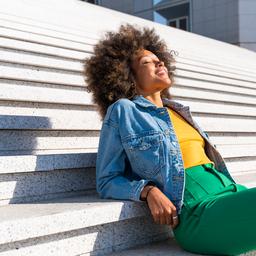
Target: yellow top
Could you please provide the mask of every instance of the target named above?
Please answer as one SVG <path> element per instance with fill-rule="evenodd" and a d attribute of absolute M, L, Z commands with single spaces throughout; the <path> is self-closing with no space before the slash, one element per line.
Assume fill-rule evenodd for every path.
<path fill-rule="evenodd" d="M 214 165 L 214 162 L 210 160 L 206 154 L 204 149 L 205 143 L 204 139 L 196 129 L 187 122 L 184 118 L 171 108 L 167 107 L 168 112 L 171 120 L 181 149 L 182 157 L 184 164 L 184 168 L 188 168 L 194 166 L 207 163 L 213 163 Z"/>

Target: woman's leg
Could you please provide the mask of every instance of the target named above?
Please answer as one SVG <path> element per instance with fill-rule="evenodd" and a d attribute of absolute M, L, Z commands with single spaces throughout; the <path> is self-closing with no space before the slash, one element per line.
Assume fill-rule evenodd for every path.
<path fill-rule="evenodd" d="M 209 176 L 205 176 L 201 169 L 202 177 L 196 178 L 201 182 L 197 183 L 191 182 L 193 177 L 197 177 L 198 173 L 189 172 L 190 176 L 186 176 L 188 181 L 187 185 L 186 196 L 190 199 L 186 201 L 180 216 L 180 224 L 173 231 L 176 239 L 182 248 L 188 251 L 201 254 L 220 255 L 237 255 L 252 250 L 256 250 L 256 188 L 249 189 L 242 185 L 238 184 L 228 184 L 224 182 L 222 191 L 218 190 L 215 194 L 210 193 L 207 195 L 202 195 L 203 177 L 209 180 Z M 204 187 L 205 191 L 211 190 L 207 186 Z M 197 198 L 202 196 L 202 200 L 198 202 Z M 192 192 L 197 195 L 192 199 Z M 188 186 L 192 187 L 193 184 L 192 191 Z"/>
<path fill-rule="evenodd" d="M 256 250 L 256 188 L 252 188 L 246 190 L 220 197 L 200 203 L 194 211 L 185 210 L 181 218 L 180 222 L 182 222 L 181 227 L 177 227 L 177 231 L 174 230 L 176 239 L 184 249 L 195 253 L 219 255 L 237 255 L 252 250 Z"/>

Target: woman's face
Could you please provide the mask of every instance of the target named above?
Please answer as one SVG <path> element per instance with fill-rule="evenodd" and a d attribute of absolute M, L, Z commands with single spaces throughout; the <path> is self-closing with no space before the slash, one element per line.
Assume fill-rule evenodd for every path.
<path fill-rule="evenodd" d="M 160 61 L 156 55 L 150 51 L 143 49 L 138 52 L 132 61 L 132 69 L 135 75 L 136 85 L 136 89 L 139 94 L 145 95 L 149 95 L 163 90 L 171 85 L 171 81 L 168 75 L 167 69 L 162 61 Z"/>

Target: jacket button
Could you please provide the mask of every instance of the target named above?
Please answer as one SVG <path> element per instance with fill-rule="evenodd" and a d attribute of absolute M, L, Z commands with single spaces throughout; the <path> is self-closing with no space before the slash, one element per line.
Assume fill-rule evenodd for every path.
<path fill-rule="evenodd" d="M 171 133 L 170 132 L 167 128 L 165 131 L 166 136 L 167 135 Z"/>

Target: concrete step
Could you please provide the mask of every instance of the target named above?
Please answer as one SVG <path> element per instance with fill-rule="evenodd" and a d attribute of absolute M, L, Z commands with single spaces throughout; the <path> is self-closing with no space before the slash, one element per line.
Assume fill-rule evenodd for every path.
<path fill-rule="evenodd" d="M 67 114 L 65 117 L 61 116 L 55 116 L 51 118 L 47 116 L 24 116 L 4 115 L 0 116 L 0 129 L 18 130 L 62 130 L 66 131 L 71 130 L 100 130 L 102 124 L 99 119 L 99 114 L 92 110 L 87 110 L 89 111 L 84 111 L 84 115 L 82 116 L 81 112 L 77 115 L 72 117 L 72 112 Z M 81 118 L 78 122 L 77 118 Z"/>
<path fill-rule="evenodd" d="M 3 121 L 3 127 L 13 127 L 12 121 L 21 121 L 14 126 L 23 130 L 0 130 L 0 148 L 1 156 L 29 155 L 33 154 L 33 158 L 36 155 L 65 155 L 93 153 L 97 152 L 99 137 L 99 131 L 90 131 L 90 129 L 86 129 L 83 131 L 77 131 L 65 130 L 59 131 L 55 130 L 59 125 L 64 124 L 64 120 L 52 119 L 55 123 L 51 130 L 44 130 L 53 124 L 50 121 L 46 122 L 43 117 L 34 118 L 30 117 L 10 116 L 0 116 L 0 122 Z M 239 137 L 237 140 L 234 134 L 231 138 L 227 138 L 223 143 L 218 137 L 210 138 L 212 144 L 215 144 L 216 148 L 227 161 L 230 159 L 230 164 L 236 164 L 234 159 L 241 157 L 246 157 L 249 161 L 251 157 L 251 163 L 246 164 L 246 168 L 242 166 L 242 170 L 239 166 L 229 167 L 232 173 L 240 170 L 247 171 L 254 169 L 255 163 L 252 162 L 255 156 L 255 137 Z M 81 116 L 80 124 L 87 120 Z M 74 121 L 79 116 L 73 116 Z M 232 139 L 233 145 L 228 142 Z M 220 144 L 214 141 L 218 139 Z M 29 127 L 30 127 L 35 130 L 30 130 Z M 92 125 L 96 125 L 94 122 Z"/>
<path fill-rule="evenodd" d="M 95 167 L 96 163 L 96 150 L 92 149 L 86 150 L 87 149 L 73 150 L 67 150 L 66 150 L 44 151 L 40 154 L 34 155 L 29 154 L 27 155 L 20 155 L 0 156 L 0 174 L 7 173 L 24 173 L 39 171 L 45 171 L 66 170 L 84 168 L 88 168 Z"/>
<path fill-rule="evenodd" d="M 0 172 L 0 205 L 5 205 L 11 203 L 33 202 L 37 200 L 56 198 L 70 195 L 83 193 L 88 190 L 95 190 L 95 153 L 91 153 L 86 153 L 66 154 L 34 155 L 0 156 L 1 161 Z"/>
<path fill-rule="evenodd" d="M 6 64 L 1 66 L 0 78 L 5 79 L 27 81 L 32 81 L 38 83 L 47 83 L 56 84 L 69 85 L 81 87 L 81 86 L 85 86 L 84 80 L 81 74 L 76 73 L 78 72 L 65 71 L 59 72 L 55 72 L 51 69 L 33 66 L 17 65 L 8 65 Z"/>
<path fill-rule="evenodd" d="M 16 4 L 18 3 L 15 1 L 6 1 L 8 2 L 3 4 L 7 14 L 15 16 L 17 8 L 22 10 L 22 17 L 26 17 L 28 21 L 37 23 L 41 22 L 40 27 L 50 27 L 54 25 L 54 30 L 69 29 L 73 28 L 76 31 L 80 30 L 82 35 L 84 30 L 89 35 L 99 34 L 109 28 L 115 29 L 119 24 L 121 19 L 130 22 L 134 22 L 143 25 L 149 25 L 149 21 L 146 21 L 140 18 L 125 14 L 112 10 L 84 3 L 75 0 L 67 2 L 69 3 L 61 6 L 57 0 L 55 6 L 51 3 L 51 7 L 50 9 L 48 1 L 43 1 L 37 2 L 38 9 L 30 2 L 26 2 L 26 10 L 23 3 Z M 253 61 L 252 52 L 217 40 L 213 40 L 202 36 L 186 34 L 186 35 L 175 30 L 171 31 L 175 36 L 164 35 L 171 30 L 170 29 L 159 24 L 158 32 L 165 37 L 168 43 L 172 45 L 182 53 L 189 53 L 194 55 L 196 60 L 198 60 L 198 53 L 202 53 L 200 60 L 205 60 L 216 63 L 214 67 L 229 63 L 232 67 L 229 69 L 237 68 L 243 66 L 253 70 Z M 96 11 L 102 19 L 95 21 L 93 15 Z M 222 56 L 222 62 L 219 63 L 218 59 L 220 52 Z M 189 47 L 186 42 L 189 41 L 194 42 Z M 72 17 L 72 25 L 69 21 L 71 20 L 66 17 Z M 104 19 L 104 23 L 99 21 Z M 200 45 L 200 47 L 195 47 L 195 45 Z M 240 60 L 235 62 L 234 59 Z"/>
<path fill-rule="evenodd" d="M 53 56 L 41 56 L 37 54 L 25 52 L 16 51 L 12 51 L 4 49 L 4 50 L 0 48 L 0 61 L 6 63 L 18 65 L 31 66 L 53 69 L 54 70 L 61 70 L 75 72 L 81 72 L 82 70 L 82 63 L 72 60 L 53 58 Z"/>
<path fill-rule="evenodd" d="M 2 115 L 7 115 L 9 114 L 39 116 L 37 115 L 50 116 L 59 116 L 63 117 L 64 113 L 61 112 L 65 111 L 65 115 L 73 111 L 83 111 L 91 109 L 96 108 L 96 105 L 91 100 L 91 98 L 87 93 L 85 98 L 81 94 L 77 99 L 72 97 L 72 90 L 76 90 L 80 91 L 80 94 L 85 93 L 83 88 L 77 89 L 77 87 L 57 85 L 54 85 L 55 90 L 60 89 L 64 87 L 70 94 L 68 98 L 65 93 L 61 93 L 61 89 L 58 93 L 62 95 L 55 95 L 41 94 L 40 90 L 38 90 L 36 95 L 30 95 L 30 97 L 24 95 L 12 97 L 10 96 L 15 94 L 11 90 L 15 90 L 14 86 L 20 87 L 25 89 L 24 86 L 31 86 L 30 88 L 36 90 L 36 87 L 50 86 L 46 84 L 35 84 L 32 82 L 27 82 L 4 80 L 0 80 L 0 87 L 10 89 L 9 93 L 2 94 L 0 101 L 1 102 L 0 109 Z M 189 105 L 192 114 L 221 115 L 230 115 L 254 117 L 256 116 L 254 105 L 231 103 L 223 105 L 223 102 L 212 101 L 205 101 L 205 99 L 198 99 L 194 102 L 190 102 L 188 98 L 182 98 L 177 101 L 185 105 Z M 207 83 L 200 83 L 200 87 L 208 86 Z M 5 108 L 8 103 L 9 108 Z M 55 91 L 47 91 L 47 93 Z M 239 137 L 235 138 L 239 140 Z M 36 104 L 38 108 L 35 107 Z"/>
<path fill-rule="evenodd" d="M 10 21 L 10 16 L 3 12 L 0 16 L 2 26 L 6 28 L 15 28 L 24 31 L 28 32 L 33 33 L 55 37 L 81 43 L 86 42 L 90 44 L 94 44 L 98 39 L 97 32 L 90 27 L 83 27 L 83 29 L 78 29 L 81 27 L 73 27 L 72 29 L 62 26 L 36 21 L 38 20 L 33 19 L 33 27 L 30 23 L 32 22 L 28 18 L 26 19 L 22 17 L 12 16 Z M 243 71 L 234 66 L 232 62 L 226 63 L 225 64 L 230 66 L 228 68 L 222 67 L 222 63 L 214 64 L 214 65 L 206 61 L 200 65 L 209 68 L 211 73 L 213 70 L 222 70 L 222 68 L 225 73 L 225 77 L 231 74 L 232 78 L 240 79 Z M 193 58 L 191 55 L 191 51 L 188 50 L 186 58 L 184 58 L 179 56 L 175 57 L 182 62 L 188 63 L 191 67 L 195 68 L 200 67 L 199 63 L 205 59 L 207 60 L 208 55 L 201 56 L 203 57 L 198 60 L 198 55 L 194 56 L 196 60 L 193 64 Z M 253 78 L 253 74 L 247 72 L 248 75 Z M 29 16 L 36 14 L 33 12 Z"/>
<path fill-rule="evenodd" d="M 70 130 L 68 131 L 58 130 L 60 131 L 48 130 L 24 130 L 20 131 L 14 130 L 0 130 L 0 151 L 2 156 L 4 155 L 8 156 L 12 155 L 39 154 L 39 152 L 47 151 L 52 153 L 59 150 L 59 153 L 64 151 L 66 155 L 69 152 L 78 153 L 78 149 L 82 153 L 92 153 L 97 152 L 98 145 L 99 141 L 99 135 L 100 131 L 81 130 L 75 131 Z M 73 114 L 76 112 L 74 110 Z"/>
<path fill-rule="evenodd" d="M 110 256 L 175 256 L 186 256 L 199 255 L 197 256 L 204 255 L 208 255 L 206 254 L 197 254 L 188 252 L 184 250 L 179 246 L 174 237 L 171 237 L 167 239 L 162 241 L 159 241 L 144 245 L 135 246 L 132 248 L 120 252 L 116 252 L 108 254 Z M 239 255 L 241 256 L 254 256 L 256 255 L 256 251 L 253 251 L 242 254 Z M 84 256 L 87 255 L 89 256 L 89 254 L 82 255 Z"/>
<path fill-rule="evenodd" d="M 244 93 L 245 94 L 238 94 L 225 92 L 214 90 L 204 90 L 206 91 L 195 90 L 195 86 L 194 88 L 189 87 L 175 86 L 177 87 L 172 87 L 172 95 L 175 97 L 179 97 L 177 96 L 182 95 L 182 97 L 191 97 L 191 92 L 193 92 L 193 98 L 197 99 L 205 99 L 209 100 L 216 99 L 226 102 L 230 104 L 234 103 L 239 104 L 243 103 L 244 104 L 251 104 L 255 106 L 255 96 L 249 96 Z M 191 76 L 190 73 L 192 74 L 195 72 L 186 72 L 186 73 L 179 70 L 177 73 L 177 83 L 180 84 L 179 77 L 185 77 L 189 78 Z M 205 77 L 205 81 L 211 81 L 209 78 Z M 216 83 L 220 83 L 223 81 L 216 81 Z M 226 83 L 229 81 L 225 81 Z"/>
<path fill-rule="evenodd" d="M 256 78 L 256 75 L 248 70 L 239 68 L 231 63 L 223 63 L 220 65 L 213 64 L 212 61 L 208 62 L 204 59 L 196 60 L 194 55 L 193 57 L 186 54 L 185 56 L 176 56 L 177 63 L 178 64 L 174 65 L 181 69 L 185 70 L 193 70 L 199 72 L 206 73 L 210 73 L 215 75 L 233 79 L 234 84 L 238 85 L 238 83 L 236 83 L 234 79 L 238 79 L 239 80 L 243 75 L 246 79 L 244 80 L 248 81 L 255 82 Z M 232 91 L 242 89 L 238 87 L 237 88 L 233 87 L 232 87 Z M 229 86 L 224 84 L 223 84 L 223 87 Z M 190 80 L 192 81 L 190 82 L 198 82 L 196 81 Z M 244 90 L 247 88 L 243 88 Z"/>
<path fill-rule="evenodd" d="M 186 256 L 197 255 L 199 256 L 203 254 L 196 254 L 188 252 L 184 250 L 179 246 L 174 237 L 171 237 L 165 240 L 159 241 L 144 245 L 135 246 L 129 249 L 120 252 L 116 252 L 108 254 L 110 256 L 175 256 Z"/>
<path fill-rule="evenodd" d="M 38 44 L 42 44 L 49 45 L 61 48 L 63 48 L 80 51 L 83 52 L 92 51 L 92 45 L 89 44 L 93 42 L 88 37 L 88 43 L 82 42 L 78 42 L 56 37 L 51 37 L 46 35 L 34 33 L 32 34 L 28 31 L 20 31 L 16 28 L 9 28 L 1 27 L 0 30 L 0 34 L 4 37 L 5 37 L 27 41 L 33 42 Z"/>
<path fill-rule="evenodd" d="M 0 205 L 5 205 L 11 203 L 33 202 L 37 200 L 55 198 L 59 198 L 65 196 L 82 193 L 88 190 L 95 190 L 95 178 L 96 148 L 83 149 L 43 150 L 35 155 L 19 155 L 20 151 L 11 151 L 17 153 L 17 155 L 12 155 L 0 156 Z M 247 186 L 248 188 L 256 186 L 256 174 L 255 165 L 249 161 L 246 164 L 247 171 L 243 165 L 245 165 L 245 160 L 241 163 L 237 162 L 231 162 L 233 167 L 228 162 L 227 165 L 236 182 Z"/>
<path fill-rule="evenodd" d="M 89 53 L 79 51 L 71 49 L 63 48 L 56 46 L 49 45 L 45 44 L 39 44 L 36 42 L 27 41 L 23 41 L 22 38 L 7 38 L 1 37 L 0 43 L 0 47 L 4 49 L 8 49 L 19 51 L 21 51 L 25 53 L 32 53 L 37 54 L 43 56 L 51 56 L 57 58 L 74 60 L 78 60 L 82 61 L 85 57 L 89 55 Z"/>
<path fill-rule="evenodd" d="M 46 116 L 28 116 L 4 115 L 0 116 L 0 129 L 49 129 L 47 130 L 56 129 L 70 130 L 72 129 L 76 130 L 97 129 L 101 129 L 101 124 L 99 114 L 96 114 L 95 111 L 90 110 L 86 112 L 86 114 L 84 118 L 85 122 L 82 127 L 78 126 L 82 123 L 78 121 L 74 123 L 69 123 L 71 117 L 70 115 L 65 118 L 63 117 L 56 117 L 52 120 Z M 193 114 L 193 118 L 201 127 L 204 131 L 223 132 L 250 133 L 254 136 L 255 133 L 256 121 L 250 117 L 251 118 L 246 118 L 242 116 L 233 117 L 232 115 L 227 115 L 223 114 L 218 116 L 218 114 L 216 115 L 209 114 L 203 117 L 201 113 Z M 68 123 L 64 126 L 61 127 L 59 126 L 64 123 Z M 95 115 L 93 119 L 89 119 L 93 116 L 91 115 Z M 218 121 L 220 122 L 218 126 Z"/>
<path fill-rule="evenodd" d="M 0 207 L 0 255 L 11 256 L 39 255 L 38 252 L 43 252 L 44 256 L 53 255 L 71 256 L 87 254 L 93 252 L 97 255 L 104 255 L 111 252 L 123 250 L 135 245 L 150 243 L 154 241 L 159 241 L 173 236 L 171 227 L 167 225 L 161 225 L 155 224 L 146 203 L 126 200 L 119 200 L 101 199 L 95 194 L 90 195 L 86 194 L 82 196 L 43 201 L 27 204 L 12 204 Z"/>
<path fill-rule="evenodd" d="M 95 36 L 92 34 L 88 35 L 88 31 L 78 30 L 79 28 L 71 30 L 63 27 L 55 26 L 52 24 L 48 24 L 35 21 L 32 23 L 26 19 L 17 16 L 15 17 L 13 16 L 10 20 L 10 16 L 6 14 L 2 13 L 1 12 L 0 17 L 2 27 L 8 28 L 11 29 L 16 29 L 20 31 L 27 32 L 34 34 L 46 36 L 50 38 L 56 38 L 68 41 L 75 42 L 83 44 L 85 42 L 89 44 L 95 44 L 97 41 L 96 34 Z"/>

